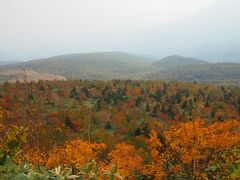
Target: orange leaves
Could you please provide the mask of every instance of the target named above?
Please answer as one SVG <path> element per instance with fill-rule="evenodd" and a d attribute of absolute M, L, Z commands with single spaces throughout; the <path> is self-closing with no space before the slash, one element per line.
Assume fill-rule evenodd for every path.
<path fill-rule="evenodd" d="M 163 175 L 164 177 L 163 162 L 163 155 L 159 150 L 163 148 L 163 144 L 159 141 L 158 137 L 158 133 L 156 131 L 152 131 L 151 134 L 150 138 L 147 141 L 147 142 L 149 146 L 151 158 L 151 162 L 145 165 L 143 172 L 144 174 L 157 179 L 162 179 Z"/>
<path fill-rule="evenodd" d="M 90 160 L 96 159 L 97 155 L 106 148 L 104 144 L 99 144 L 86 142 L 79 140 L 73 140 L 71 141 L 67 141 L 69 142 L 65 143 L 65 151 L 66 161 L 76 167 L 80 167 L 84 166 L 90 162 L 92 161 Z"/>
<path fill-rule="evenodd" d="M 87 166 L 92 160 L 99 160 L 98 157 L 106 148 L 105 144 L 91 143 L 87 142 L 78 139 L 74 140 L 68 141 L 63 144 L 65 145 L 52 148 L 48 153 L 44 153 L 37 149 L 31 149 L 27 151 L 25 155 L 20 159 L 23 161 L 27 161 L 34 165 L 38 165 L 45 166 L 49 169 L 60 165 L 65 165 L 80 169 Z M 133 177 L 134 173 L 141 171 L 142 167 L 143 161 L 140 155 L 138 155 L 136 150 L 134 146 L 123 143 L 121 144 L 117 144 L 115 148 L 108 155 L 109 159 L 113 165 L 117 165 L 117 169 L 120 174 L 125 177 Z M 99 163 L 103 169 L 109 169 L 109 164 L 107 163 Z"/>
<path fill-rule="evenodd" d="M 34 165 L 43 165 L 47 167 L 47 168 L 51 168 L 55 167 L 59 165 L 67 165 L 76 168 L 81 168 L 85 166 L 93 160 L 98 158 L 97 157 L 106 147 L 104 144 L 92 143 L 87 142 L 76 139 L 76 140 L 67 141 L 64 145 L 60 147 L 60 146 L 52 148 L 48 153 L 44 153 L 37 149 L 36 148 L 27 150 L 23 157 L 22 156 L 22 161 L 27 161 Z"/>
<path fill-rule="evenodd" d="M 73 127 L 72 127 L 75 132 L 79 131 L 79 130 L 81 127 L 81 119 L 76 119 L 78 120 L 72 120 L 71 122 Z"/>
<path fill-rule="evenodd" d="M 46 154 L 43 153 L 40 149 L 36 148 L 30 148 L 32 149 L 25 150 L 25 155 L 24 153 L 23 157 L 20 157 L 20 161 L 23 162 L 27 161 L 28 162 L 31 164 L 40 166 L 44 166 L 46 162 Z"/>
<path fill-rule="evenodd" d="M 195 120 L 195 121 L 187 123 L 181 123 L 179 127 L 172 127 L 171 129 L 164 132 L 164 138 L 165 136 L 167 142 L 169 142 L 169 147 L 173 152 L 176 151 L 180 153 L 181 155 L 180 160 L 184 163 L 189 163 L 196 159 L 200 159 L 202 158 L 199 150 L 205 146 L 207 141 L 205 136 L 204 129 L 204 121 L 200 120 Z"/>
<path fill-rule="evenodd" d="M 139 96 L 143 93 L 142 92 L 141 88 L 136 88 L 130 87 L 132 88 L 128 87 L 126 90 L 125 95 L 129 97 L 134 96 Z"/>
<path fill-rule="evenodd" d="M 240 141 L 240 124 L 239 120 L 227 120 L 229 121 L 225 121 L 222 123 L 216 123 L 208 127 L 208 130 L 213 133 L 210 135 L 208 135 L 209 146 L 217 148 L 218 150 L 222 150 L 222 151 L 230 148 L 234 146 L 237 146 Z"/>
<path fill-rule="evenodd" d="M 108 159 L 104 159 L 106 163 L 100 163 L 102 168 L 109 168 L 108 162 L 117 166 L 118 172 L 122 177 L 133 179 L 139 172 L 145 175 L 149 178 L 159 179 L 170 178 L 181 178 L 186 179 L 191 178 L 202 179 L 207 177 L 207 173 L 206 169 L 210 169 L 217 164 L 220 170 L 218 174 L 227 172 L 227 165 L 234 161 L 234 159 L 229 152 L 235 147 L 239 147 L 240 139 L 240 125 L 239 120 L 230 120 L 209 125 L 203 120 L 197 119 L 193 121 L 185 123 L 179 123 L 168 128 L 161 126 L 156 130 L 151 132 L 151 136 L 147 141 L 151 158 L 149 163 L 144 164 L 142 158 L 137 152 L 134 146 L 125 143 L 117 144 L 113 150 L 108 155 Z M 28 150 L 22 160 L 28 160 L 31 164 L 44 165 L 48 168 L 52 168 L 59 165 L 67 165 L 76 168 L 80 168 L 84 167 L 93 160 L 100 160 L 99 157 L 106 148 L 105 144 L 91 143 L 76 139 L 75 140 L 67 141 L 60 147 L 55 147 L 46 154 L 37 149 Z"/>
<path fill-rule="evenodd" d="M 206 176 L 205 171 L 206 168 L 216 163 L 220 163 L 221 165 L 222 155 L 224 153 L 235 146 L 239 145 L 240 139 L 240 124 L 238 120 L 229 120 L 222 123 L 216 123 L 211 125 L 207 125 L 204 120 L 198 119 L 191 122 L 185 123 L 180 123 L 166 130 L 160 135 L 153 131 L 150 138 L 149 137 L 148 142 L 150 149 L 151 161 L 146 167 L 147 171 L 156 178 L 156 171 L 161 172 L 165 172 L 168 177 L 174 172 L 175 175 L 181 173 L 181 177 L 194 177 L 201 178 Z"/>
<path fill-rule="evenodd" d="M 48 115 L 49 118 L 58 118 L 59 116 L 59 112 L 49 112 Z"/>
<path fill-rule="evenodd" d="M 229 120 L 222 123 L 217 123 L 207 126 L 203 120 L 197 120 L 187 123 L 180 123 L 179 127 L 174 127 L 164 132 L 164 136 L 167 142 L 171 142 L 170 146 L 173 150 L 182 151 L 183 159 L 185 155 L 186 156 L 194 156 L 195 159 L 202 157 L 200 150 L 204 150 L 211 149 L 223 150 L 231 147 L 240 141 L 240 125 L 239 121 L 235 120 Z M 187 161 L 184 160 L 183 162 L 188 162 L 192 160 Z M 189 159 L 188 157 L 184 159 Z"/>
<path fill-rule="evenodd" d="M 52 168 L 57 166 L 60 165 L 66 164 L 66 162 L 65 149 L 62 147 L 55 147 L 51 149 L 48 153 L 48 158 L 46 162 L 46 167 L 48 168 Z"/>
<path fill-rule="evenodd" d="M 142 164 L 143 161 L 140 155 L 138 155 L 134 147 L 134 146 L 123 143 L 119 144 L 117 144 L 114 150 L 109 153 L 108 156 L 111 161 L 112 164 L 117 165 L 117 166 L 119 173 L 120 174 L 125 177 L 130 177 L 133 175 L 134 171 L 140 171 Z"/>
<path fill-rule="evenodd" d="M 47 167 L 53 167 L 58 165 L 61 164 L 69 165 L 73 167 L 80 168 L 84 166 L 90 162 L 94 159 L 96 159 L 98 154 L 102 152 L 106 147 L 104 144 L 91 143 L 83 141 L 77 139 L 75 140 L 67 141 L 64 145 L 63 147 L 56 147 L 51 150 L 48 155 L 49 157 L 47 161 Z"/>

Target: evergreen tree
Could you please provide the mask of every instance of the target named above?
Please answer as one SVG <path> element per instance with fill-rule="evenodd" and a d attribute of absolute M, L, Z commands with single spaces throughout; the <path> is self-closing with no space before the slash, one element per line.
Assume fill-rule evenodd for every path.
<path fill-rule="evenodd" d="M 69 98 L 70 97 L 71 98 L 75 98 L 73 97 L 77 96 L 77 94 L 76 87 L 73 87 L 70 92 Z"/>
<path fill-rule="evenodd" d="M 135 136 L 140 136 L 142 133 L 140 128 L 139 127 L 135 130 L 134 135 Z"/>
<path fill-rule="evenodd" d="M 146 112 L 149 112 L 150 111 L 150 107 L 148 102 L 147 101 L 146 108 Z"/>
<path fill-rule="evenodd" d="M 140 96 L 139 95 L 136 99 L 136 106 L 139 107 L 140 107 L 141 101 L 142 101 L 142 97 Z"/>
<path fill-rule="evenodd" d="M 105 129 L 109 129 L 108 130 L 112 129 L 112 125 L 111 124 L 108 120 L 107 123 L 105 125 Z"/>
<path fill-rule="evenodd" d="M 160 89 L 157 89 L 155 93 L 155 99 L 159 102 L 160 102 L 162 97 L 162 93 Z"/>
<path fill-rule="evenodd" d="M 73 129 L 73 125 L 71 121 L 69 116 L 66 116 L 65 121 L 64 119 L 64 124 L 71 129 Z"/>

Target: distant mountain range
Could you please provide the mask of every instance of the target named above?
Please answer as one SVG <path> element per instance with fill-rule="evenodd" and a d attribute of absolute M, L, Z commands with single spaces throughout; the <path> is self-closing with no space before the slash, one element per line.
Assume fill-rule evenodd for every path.
<path fill-rule="evenodd" d="M 28 80 L 37 81 L 41 79 L 46 80 L 51 80 L 55 79 L 59 80 L 72 79 L 96 79 L 100 80 L 121 79 L 139 79 L 170 80 L 198 81 L 205 82 L 224 83 L 235 84 L 240 82 L 240 63 L 211 63 L 207 61 L 195 58 L 179 56 L 177 55 L 169 56 L 159 60 L 154 61 L 153 59 L 121 52 L 102 52 L 100 53 L 95 53 L 73 54 L 57 56 L 25 62 L 0 66 L 0 81 L 13 81 L 18 80 L 22 81 L 23 72 L 21 69 L 26 69 L 27 71 Z"/>
<path fill-rule="evenodd" d="M 153 59 L 146 58 L 139 56 L 126 53 L 118 52 L 103 52 L 99 53 L 93 53 L 73 54 L 57 56 L 52 57 L 44 59 L 39 59 L 17 64 L 4 66 L 0 67 L 0 71 L 8 70 L 12 69 L 16 69 L 20 66 L 30 70 L 44 73 L 48 73 L 60 75 L 70 79 L 101 79 L 106 80 L 111 79 L 118 78 L 122 79 L 131 78 L 135 79 L 142 76 L 142 72 L 147 72 L 152 70 L 151 62 L 153 62 Z"/>
<path fill-rule="evenodd" d="M 13 37 L 9 43 L 0 43 L 0 60 L 17 59 L 23 59 L 25 60 L 30 58 L 41 57 L 62 53 L 90 51 L 100 51 L 108 49 L 112 51 L 116 50 L 125 51 L 138 54 L 146 54 L 155 58 L 164 57 L 173 54 L 178 54 L 184 56 L 205 59 L 211 62 L 235 62 L 240 63 L 240 25 L 239 21 L 240 17 L 240 0 L 216 0 L 207 6 L 195 12 L 177 20 L 162 24 L 158 22 L 158 18 L 154 19 L 154 26 L 145 26 L 136 30 L 135 28 L 120 28 L 117 32 L 113 31 L 105 31 L 97 32 L 85 37 L 80 42 L 81 33 L 70 33 L 71 36 L 62 37 L 61 33 L 56 33 L 53 38 L 45 39 L 44 44 L 38 44 L 38 41 L 26 43 L 23 47 L 19 46 L 20 44 L 15 46 L 11 41 L 15 42 Z M 1 35 L 4 36 L 5 32 Z"/>
<path fill-rule="evenodd" d="M 194 58 L 188 57 L 186 57 L 175 55 L 171 56 L 169 56 L 162 59 L 153 63 L 154 67 L 158 67 L 160 69 L 168 69 L 172 68 L 181 67 L 189 65 L 198 65 L 209 64 L 209 62 L 202 60 Z"/>
<path fill-rule="evenodd" d="M 206 8 L 205 8 L 191 15 L 171 23 L 157 26 L 153 28 L 145 29 L 144 32 L 138 32 L 139 35 L 135 38 L 134 44 L 141 49 L 148 51 L 147 53 L 156 55 L 156 57 L 161 55 L 166 56 L 173 53 L 180 54 L 184 56 L 190 56 L 208 60 L 212 62 L 236 62 L 240 63 L 240 23 L 238 23 L 240 16 L 240 0 L 218 0 Z"/>
<path fill-rule="evenodd" d="M 157 80 L 159 79 L 170 80 L 189 81 L 194 82 L 192 81 L 209 82 L 213 83 L 234 84 L 239 84 L 240 82 L 240 64 L 238 63 L 232 63 L 226 62 L 228 63 L 210 63 L 195 65 L 188 65 L 180 67 L 181 66 L 179 66 L 175 68 L 174 67 L 167 69 L 162 70 L 158 72 L 151 73 L 144 77 L 144 79 L 152 79 Z"/>

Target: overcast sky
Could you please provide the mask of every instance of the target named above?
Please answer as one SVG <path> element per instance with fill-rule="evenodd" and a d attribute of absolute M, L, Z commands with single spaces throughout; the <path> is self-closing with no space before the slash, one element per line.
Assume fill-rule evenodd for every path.
<path fill-rule="evenodd" d="M 127 36 L 128 32 L 136 32 L 146 28 L 153 28 L 160 25 L 168 24 L 184 17 L 189 16 L 200 10 L 205 8 L 219 0 L 0 0 L 0 60 L 20 60 L 44 57 L 58 54 L 75 53 L 90 51 L 107 51 L 118 50 L 117 47 L 112 48 L 111 44 L 116 44 L 116 42 L 111 42 L 106 35 L 109 33 L 109 37 L 118 36 L 120 41 L 122 36 Z"/>

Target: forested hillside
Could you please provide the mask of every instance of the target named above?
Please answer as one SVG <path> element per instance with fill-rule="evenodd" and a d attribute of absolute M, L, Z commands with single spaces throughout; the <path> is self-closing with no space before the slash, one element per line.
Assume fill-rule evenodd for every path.
<path fill-rule="evenodd" d="M 107 80 L 116 78 L 121 79 L 134 78 L 138 78 L 142 72 L 147 71 L 151 71 L 152 68 L 150 64 L 152 60 L 144 57 L 133 55 L 127 53 L 115 52 L 104 52 L 100 53 L 92 53 L 76 54 L 72 54 L 60 56 L 56 56 L 44 59 L 29 61 L 24 63 L 13 65 L 6 66 L 2 67 L 2 71 L 9 69 L 15 69 L 19 66 L 38 72 L 49 73 L 63 76 L 69 79 L 90 79 Z M 1 72 L 1 66 L 0 69 Z"/>
<path fill-rule="evenodd" d="M 235 86 L 217 86 L 205 84 L 177 82 L 119 80 L 105 81 L 69 80 L 65 81 L 43 81 L 27 83 L 4 84 L 0 85 L 0 110 L 1 114 L 0 139 L 0 179 L 11 179 L 20 176 L 26 179 L 40 178 L 57 178 L 88 179 L 92 178 L 99 179 L 103 178 L 128 179 L 224 179 L 239 177 L 240 123 L 240 88 Z M 26 166 L 23 162 L 29 162 Z"/>
<path fill-rule="evenodd" d="M 192 81 L 207 82 L 222 84 L 232 84 L 239 85 L 240 81 L 240 64 L 236 63 L 208 63 L 210 64 L 194 65 L 180 66 L 152 73 L 149 74 L 144 77 L 147 79 L 157 79 L 172 80 L 189 81 L 194 82 Z"/>
<path fill-rule="evenodd" d="M 237 85 L 240 81 L 240 63 L 210 63 L 204 60 L 188 57 L 177 56 L 177 55 L 167 57 L 160 60 L 156 60 L 126 53 L 118 52 L 103 52 L 99 53 L 72 54 L 52 57 L 44 59 L 34 60 L 15 64 L 0 66 L 0 82 L 9 81 L 7 82 L 23 81 L 24 72 L 21 71 L 24 69 L 28 72 L 27 77 L 28 81 L 49 80 L 77 79 L 94 80 L 131 79 L 140 80 L 144 79 L 149 80 L 174 80 L 207 82 L 221 84 L 232 84 Z"/>

